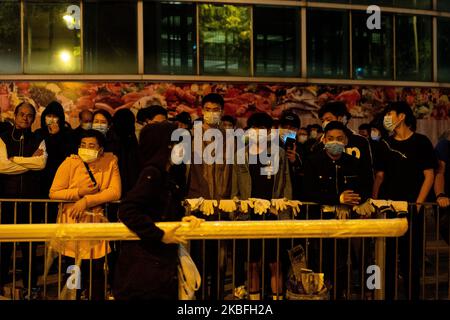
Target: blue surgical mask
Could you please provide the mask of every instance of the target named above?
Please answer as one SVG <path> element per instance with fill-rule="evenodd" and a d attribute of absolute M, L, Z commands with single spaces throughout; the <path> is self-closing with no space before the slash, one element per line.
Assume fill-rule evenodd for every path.
<path fill-rule="evenodd" d="M 375 131 L 371 131 L 371 139 L 375 141 L 379 141 L 381 138 L 380 134 L 379 133 Z"/>
<path fill-rule="evenodd" d="M 108 130 L 108 126 L 107 124 L 95 123 L 92 125 L 92 129 L 99 131 L 105 135 L 106 135 L 106 134 Z"/>
<path fill-rule="evenodd" d="M 345 147 L 344 143 L 337 141 L 331 141 L 333 142 L 328 142 L 325 144 L 325 148 L 328 153 L 334 156 L 338 156 L 342 154 L 344 151 Z"/>

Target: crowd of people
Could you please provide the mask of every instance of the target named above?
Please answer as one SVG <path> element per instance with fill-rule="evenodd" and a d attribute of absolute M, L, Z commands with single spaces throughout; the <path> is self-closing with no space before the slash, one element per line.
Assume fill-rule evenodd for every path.
<path fill-rule="evenodd" d="M 70 265 L 78 259 L 93 262 L 92 299 L 103 299 L 105 255 L 112 256 L 108 261 L 113 276 L 107 279 L 116 299 L 177 298 L 177 245 L 185 241 L 176 234 L 176 228 L 165 232 L 154 224 L 160 221 L 180 221 L 186 215 L 182 204 L 187 203 L 192 216 L 209 220 L 217 219 L 217 215 L 204 216 L 202 208 L 208 207 L 211 213 L 220 212 L 217 201 L 239 199 L 242 204 L 221 217 L 230 220 L 293 219 L 294 215 L 257 214 L 252 201 L 277 199 L 298 200 L 326 205 L 327 211 L 319 206 L 309 209 L 309 219 L 365 218 L 370 199 L 388 199 L 413 203 L 414 212 L 407 219 L 415 227 L 399 240 L 398 250 L 401 274 L 412 281 L 403 281 L 411 299 L 419 298 L 420 264 L 423 237 L 424 201 L 437 202 L 441 208 L 442 234 L 448 242 L 448 228 L 450 144 L 448 137 L 443 137 L 434 149 L 428 137 L 416 132 L 416 120 L 411 109 L 405 101 L 391 102 L 371 123 L 360 126 L 358 134 L 347 126 L 351 116 L 343 102 L 331 102 L 322 106 L 319 113 L 321 123 L 302 128 L 300 117 L 293 111 L 284 111 L 279 119 L 272 119 L 268 114 L 256 112 L 247 119 L 247 128 L 255 131 L 279 129 L 279 169 L 273 174 L 261 175 L 261 170 L 271 168 L 273 163 L 267 162 L 231 164 L 227 162 L 175 164 L 171 161 L 171 152 L 178 141 L 171 141 L 171 134 L 178 128 L 189 130 L 193 135 L 193 122 L 187 112 L 170 119 L 167 110 L 159 105 L 150 105 L 140 110 L 136 116 L 128 109 L 119 110 L 112 116 L 104 110 L 79 112 L 79 127 L 74 129 L 65 121 L 64 110 L 58 102 L 51 102 L 42 114 L 40 129 L 33 132 L 31 127 L 36 117 L 36 108 L 27 101 L 16 106 L 14 124 L 2 123 L 0 137 L 0 199 L 51 199 L 72 201 L 61 206 L 50 203 L 45 215 L 42 207 L 35 203 L 31 222 L 28 203 L 2 202 L 1 223 L 77 223 L 103 221 L 121 221 L 140 237 L 141 241 L 121 243 L 121 248 L 103 243 L 68 244 L 63 248 L 57 248 Z M 276 240 L 252 240 L 249 253 L 244 239 L 237 242 L 235 278 L 237 297 L 261 300 L 261 271 L 263 255 L 270 271 L 269 289 L 274 299 L 283 299 L 289 262 L 286 255 L 291 242 L 279 241 L 279 256 Z M 191 255 L 203 272 L 205 299 L 223 299 L 227 254 L 231 249 L 228 241 L 191 241 Z M 322 242 L 323 258 L 318 257 L 319 242 L 311 241 L 308 266 L 318 272 L 320 259 L 326 277 L 338 290 L 338 298 L 345 298 L 348 241 L 338 240 L 335 252 L 332 239 Z M 202 98 L 202 129 L 236 129 L 237 121 L 233 116 L 223 115 L 224 101 L 220 94 L 212 93 Z M 36 244 L 23 243 L 18 246 L 22 253 L 24 287 L 32 288 L 29 297 L 38 289 L 38 272 L 29 258 L 36 259 Z M 386 297 L 393 298 L 395 278 L 395 241 L 387 240 Z M 13 244 L 1 243 L 0 291 L 9 281 Z M 246 156 L 273 152 L 271 144 L 256 143 L 246 148 Z M 121 205 L 111 206 L 105 213 L 105 204 L 120 199 Z M 355 240 L 350 243 L 353 251 L 362 244 Z M 337 258 L 336 280 L 333 271 L 333 261 Z M 355 263 L 361 263 L 359 255 L 354 254 Z M 202 140 L 204 148 L 212 142 Z M 186 220 L 197 223 L 193 217 Z"/>

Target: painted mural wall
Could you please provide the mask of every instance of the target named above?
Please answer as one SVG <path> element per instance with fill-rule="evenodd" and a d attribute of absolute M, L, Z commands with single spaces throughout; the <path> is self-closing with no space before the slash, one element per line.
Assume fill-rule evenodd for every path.
<path fill-rule="evenodd" d="M 33 99 L 40 115 L 49 102 L 57 99 L 63 106 L 69 123 L 75 127 L 78 123 L 78 113 L 82 110 L 105 109 L 112 114 L 118 109 L 129 108 L 134 112 L 156 101 L 166 107 L 171 115 L 184 111 L 189 112 L 194 120 L 201 116 L 201 98 L 212 91 L 222 94 L 225 100 L 225 114 L 236 116 L 242 125 L 253 112 L 265 112 L 276 118 L 286 109 L 291 109 L 300 115 L 305 125 L 317 121 L 317 112 L 324 103 L 331 100 L 344 101 L 353 117 L 353 125 L 371 120 L 373 116 L 382 111 L 389 101 L 406 100 L 413 110 L 417 118 L 429 121 L 419 121 L 419 130 L 423 122 L 429 127 L 438 126 L 442 130 L 447 127 L 450 116 L 450 89 L 393 87 L 336 86 L 256 84 L 196 83 L 110 82 L 101 83 L 92 82 L 0 82 L 0 103 L 2 119 L 12 118 L 14 107 L 23 99 Z M 433 141 L 436 133 L 431 133 Z"/>

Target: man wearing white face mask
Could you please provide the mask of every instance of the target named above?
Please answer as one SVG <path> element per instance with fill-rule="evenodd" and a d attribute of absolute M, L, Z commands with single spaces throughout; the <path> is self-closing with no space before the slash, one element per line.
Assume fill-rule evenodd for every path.
<path fill-rule="evenodd" d="M 222 164 L 216 163 L 208 164 L 204 162 L 200 164 L 191 164 L 186 166 L 188 180 L 187 193 L 187 198 L 192 199 L 201 197 L 209 201 L 214 200 L 230 199 L 231 187 L 231 179 L 232 165 L 226 163 L 224 158 Z M 206 255 L 202 255 L 203 247 L 201 241 L 192 241 L 191 255 L 198 266 L 205 265 L 205 278 L 209 277 L 211 286 L 204 292 L 211 292 L 204 298 L 216 300 L 222 298 L 223 290 L 223 283 L 219 284 L 219 288 L 217 288 L 218 276 L 218 246 L 217 241 L 208 240 L 205 244 L 205 251 Z M 217 93 L 210 93 L 203 97 L 202 102 L 202 106 L 203 120 L 202 124 L 203 132 L 211 128 L 221 129 L 224 138 L 226 133 L 220 127 L 220 121 L 222 116 L 224 105 L 224 101 L 221 95 Z M 193 153 L 191 160 L 197 158 L 203 159 L 203 152 L 210 142 L 204 141 L 201 150 L 196 150 L 194 143 L 192 149 Z M 221 274 L 220 279 L 224 280 L 225 264 L 225 258 L 219 264 Z M 224 253 L 226 250 L 224 241 L 222 241 L 220 250 Z M 217 215 L 207 216 L 211 220 L 217 219 Z M 194 122 L 194 136 L 195 134 L 195 127 L 199 122 Z M 225 146 L 222 155 L 226 156 Z M 195 214 L 202 214 L 196 211 Z M 206 257 L 205 262 L 202 256 Z M 227 254 L 222 254 L 223 258 Z M 201 285 L 208 285 L 204 283 Z"/>
<path fill-rule="evenodd" d="M 193 164 L 188 167 L 189 187 L 188 198 L 195 198 L 202 197 L 205 199 L 213 199 L 217 200 L 229 198 L 231 189 L 231 165 L 223 164 L 203 164 Z M 203 123 L 202 121 L 203 132 L 211 128 L 220 129 L 220 122 L 224 105 L 224 101 L 221 95 L 214 93 L 209 93 L 202 100 Z M 204 148 L 211 142 L 204 141 L 202 150 L 196 150 L 192 147 L 193 153 L 199 153 L 201 159 Z M 222 136 L 226 137 L 224 131 Z M 225 156 L 225 148 L 223 153 Z M 193 155 L 192 159 L 196 158 Z"/>
<path fill-rule="evenodd" d="M 392 134 L 382 141 L 380 154 L 375 165 L 376 175 L 373 193 L 373 199 L 388 199 L 398 201 L 406 201 L 410 203 L 421 203 L 426 202 L 429 193 L 433 185 L 434 173 L 437 163 L 432 144 L 426 136 L 416 133 L 416 119 L 410 106 L 404 101 L 392 102 L 386 109 L 383 121 L 384 127 Z M 400 268 L 399 273 L 404 276 L 405 291 L 408 299 L 419 299 L 420 293 L 420 267 L 418 262 L 422 257 L 423 235 L 424 216 L 421 204 L 410 208 L 414 211 L 408 216 L 410 225 L 406 234 L 398 239 L 398 253 L 400 261 Z M 395 276 L 396 246 L 395 242 L 388 239 L 386 245 L 386 287 L 387 299 L 393 299 L 394 292 Z"/>
<path fill-rule="evenodd" d="M 274 120 L 266 113 L 253 113 L 246 122 L 250 128 L 249 133 L 249 144 L 245 151 L 246 164 L 234 164 L 232 183 L 232 196 L 244 200 L 255 198 L 267 200 L 284 198 L 292 200 L 292 191 L 291 176 L 289 172 L 289 166 L 285 151 L 281 148 L 277 151 L 278 146 L 273 146 L 262 133 L 269 135 Z M 247 241 L 239 239 L 236 243 L 236 261 L 235 280 L 236 288 L 243 288 L 246 276 L 244 267 L 247 255 L 250 255 L 248 290 L 250 300 L 261 300 L 260 270 L 264 262 L 270 270 L 271 278 L 270 287 L 275 301 L 283 297 L 283 276 L 282 265 L 286 266 L 288 258 L 285 253 L 289 245 L 283 238 L 280 242 L 279 251 L 279 259 L 277 259 L 277 240 L 271 239 L 265 241 L 264 251 L 266 260 L 262 260 L 263 244 L 262 240 L 250 240 L 250 253 L 247 252 Z M 278 152 L 278 170 L 274 171 L 274 165 L 271 161 L 260 158 L 255 164 L 250 160 L 251 156 L 265 154 Z M 263 220 L 262 216 L 255 211 L 248 217 L 242 217 L 238 219 Z M 264 219 L 275 220 L 278 216 L 268 214 Z M 267 172 L 274 172 L 274 174 L 262 175 L 260 171 L 267 168 Z M 279 123 L 286 128 L 287 124 L 283 119 Z M 298 121 L 294 126 L 300 126 Z"/>
<path fill-rule="evenodd" d="M 121 183 L 117 160 L 113 153 L 104 153 L 105 137 L 96 130 L 89 130 L 83 135 L 77 154 L 66 158 L 57 171 L 49 195 L 51 199 L 74 201 L 74 203 L 63 204 L 62 210 L 58 216 L 58 223 L 102 222 L 106 219 L 103 209 L 103 204 L 120 199 L 121 193 Z M 92 278 L 92 299 L 99 300 L 104 299 L 104 256 L 110 252 L 109 245 L 102 242 L 94 244 L 82 241 L 78 244 L 68 241 L 63 248 L 53 248 L 66 257 L 83 259 L 81 264 L 82 274 L 89 274 L 89 259 L 92 258 L 93 273 Z M 88 288 L 87 283 L 90 277 L 82 277 L 84 289 Z M 67 258 L 69 264 L 74 264 L 72 259 Z"/>

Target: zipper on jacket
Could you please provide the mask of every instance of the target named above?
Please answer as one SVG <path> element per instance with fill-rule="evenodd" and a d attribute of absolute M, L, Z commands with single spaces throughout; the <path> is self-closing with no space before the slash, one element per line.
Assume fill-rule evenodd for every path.
<path fill-rule="evenodd" d="M 339 165 L 335 164 L 335 181 L 336 193 L 339 197 L 338 182 L 338 166 Z"/>
<path fill-rule="evenodd" d="M 23 132 L 20 138 L 19 151 L 19 156 L 23 157 L 23 153 L 24 145 L 23 147 L 24 141 L 24 137 Z M 19 192 L 22 193 L 23 189 L 23 174 L 21 174 L 20 177 L 20 188 Z"/>

